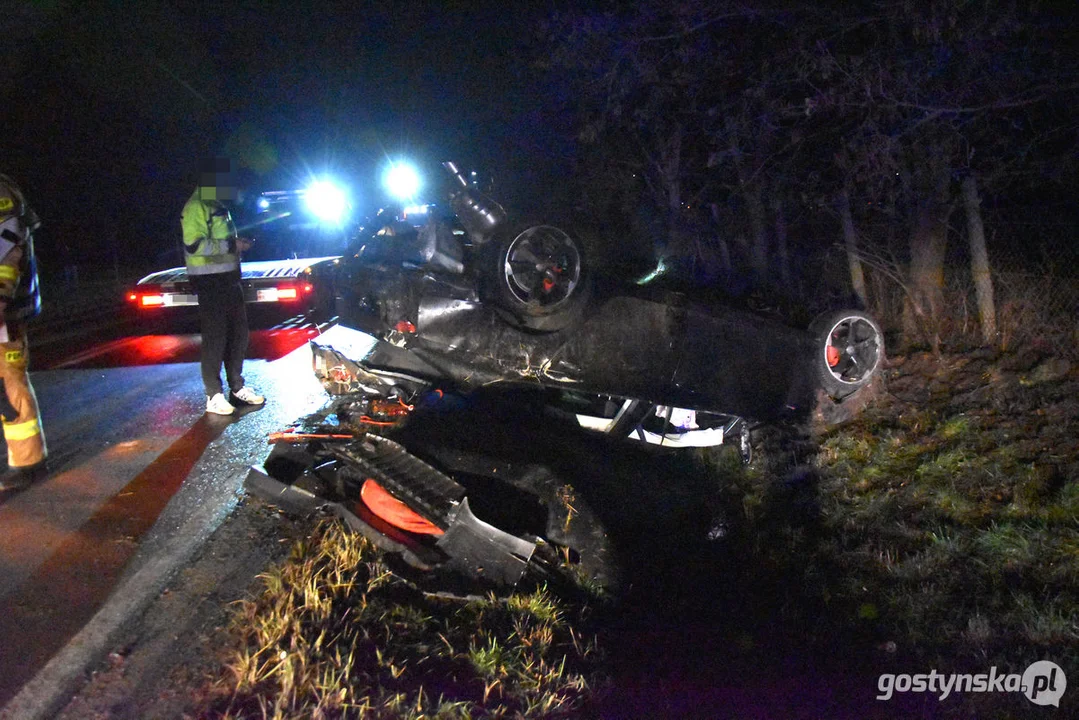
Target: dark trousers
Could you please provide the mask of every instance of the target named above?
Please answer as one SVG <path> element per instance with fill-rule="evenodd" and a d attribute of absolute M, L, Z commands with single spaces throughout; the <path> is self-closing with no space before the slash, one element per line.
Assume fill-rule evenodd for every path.
<path fill-rule="evenodd" d="M 224 363 L 228 389 L 233 392 L 243 387 L 242 364 L 248 347 L 249 331 L 245 304 L 239 271 L 206 275 L 195 275 L 189 276 L 197 293 L 201 331 L 201 371 L 207 397 L 223 391 L 220 372 Z"/>

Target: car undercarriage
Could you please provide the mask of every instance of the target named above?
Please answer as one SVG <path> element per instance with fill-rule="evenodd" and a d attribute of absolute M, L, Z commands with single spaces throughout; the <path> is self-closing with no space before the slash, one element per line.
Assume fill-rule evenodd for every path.
<path fill-rule="evenodd" d="M 606 583 L 616 579 L 608 537 L 610 521 L 583 502 L 599 479 L 587 470 L 591 465 L 619 467 L 623 477 L 636 477 L 640 466 L 662 476 L 664 456 L 691 448 L 731 445 L 746 464 L 752 460 L 752 429 L 763 422 L 836 423 L 857 414 L 877 386 L 884 354 L 883 335 L 872 317 L 856 309 L 825 313 L 804 330 L 740 307 L 696 302 L 684 295 L 596 282 L 579 233 L 548 224 L 513 225 L 498 204 L 465 186 L 451 196 L 452 222 L 429 211 L 423 223 L 385 218 L 367 230 L 335 268 L 336 326 L 311 341 L 313 370 L 330 397 L 323 410 L 270 437 L 275 447 L 264 465 L 251 469 L 246 487 L 261 496 L 300 511 L 328 509 L 410 567 L 433 577 L 457 577 L 483 587 L 513 587 L 527 577 L 556 578 L 579 572 Z M 549 468 L 588 436 L 604 441 L 558 472 L 517 473 L 509 468 Z M 652 488 L 647 478 L 599 501 L 603 504 L 639 502 Z M 513 407 L 514 418 L 475 411 L 477 407 Z M 635 467 L 616 464 L 624 457 L 635 457 Z M 461 448 L 467 438 L 480 438 L 478 446 Z M 522 502 L 506 502 L 506 494 L 527 498 Z M 490 448 L 507 445 L 501 456 Z"/>

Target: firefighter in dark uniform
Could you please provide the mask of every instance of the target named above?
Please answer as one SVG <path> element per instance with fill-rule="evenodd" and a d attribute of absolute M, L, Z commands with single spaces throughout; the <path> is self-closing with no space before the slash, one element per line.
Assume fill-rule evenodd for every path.
<path fill-rule="evenodd" d="M 33 232 L 40 224 L 40 220 L 29 206 L 17 185 L 8 177 L 0 174 L 0 312 L 0 412 L 2 429 L 8 452 L 8 469 L 0 478 L 0 492 L 20 490 L 45 476 L 47 451 L 36 397 L 28 375 L 28 354 L 25 322 L 40 313 L 40 296 L 33 242 Z"/>

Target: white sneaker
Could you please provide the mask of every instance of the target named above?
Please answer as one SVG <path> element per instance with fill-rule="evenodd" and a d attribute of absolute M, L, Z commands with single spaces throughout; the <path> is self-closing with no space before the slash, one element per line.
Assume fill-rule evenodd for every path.
<path fill-rule="evenodd" d="M 206 413 L 222 415 L 230 415 L 234 413 L 235 409 L 233 405 L 228 402 L 223 393 L 218 393 L 207 399 Z"/>
<path fill-rule="evenodd" d="M 231 398 L 247 405 L 262 405 L 265 401 L 265 397 L 258 395 L 248 386 L 244 386 L 239 390 L 231 393 Z"/>

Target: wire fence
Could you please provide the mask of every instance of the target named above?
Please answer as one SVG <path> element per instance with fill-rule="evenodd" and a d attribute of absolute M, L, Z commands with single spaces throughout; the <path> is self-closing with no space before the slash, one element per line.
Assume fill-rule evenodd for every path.
<path fill-rule="evenodd" d="M 1007 352 L 1028 347 L 1079 363 L 1079 247 L 1061 237 L 1026 243 L 999 244 L 988 249 L 995 310 L 996 335 L 991 343 L 985 340 L 966 238 L 959 232 L 950 235 L 936 313 L 919 316 L 912 308 L 912 285 L 904 240 L 894 236 L 890 242 L 872 238 L 864 239 L 859 254 L 866 280 L 868 309 L 880 322 L 895 353 L 936 345 L 943 351 L 960 351 L 990 345 Z M 854 294 L 846 251 L 840 243 L 821 246 L 789 264 L 786 281 L 774 267 L 762 291 L 786 302 L 788 320 L 804 326 L 816 314 L 839 307 L 854 307 L 860 302 Z M 733 276 L 748 277 L 753 273 L 747 257 L 735 257 Z"/>
<path fill-rule="evenodd" d="M 1079 361 L 1079 274 L 1074 266 L 1066 267 L 1059 264 L 1043 264 L 1005 253 L 990 256 L 995 311 L 996 337 L 992 343 L 987 343 L 984 335 L 975 285 L 969 263 L 965 261 L 949 263 L 945 268 L 942 303 L 935 317 L 920 319 L 922 333 L 912 333 L 910 327 L 910 299 L 905 284 L 896 278 L 894 272 L 886 272 L 870 267 L 867 271 L 871 309 L 900 348 L 907 348 L 925 344 L 929 335 L 937 332 L 944 350 L 960 351 L 990 344 L 1004 351 L 1032 348 L 1044 353 L 1057 355 L 1072 361 Z"/>
<path fill-rule="evenodd" d="M 997 322 L 1000 344 L 1003 349 L 1014 349 L 1027 345 L 1055 353 L 1074 361 L 1079 361 L 1079 278 L 1062 274 L 1059 270 L 1048 268 L 1039 273 L 1025 271 L 1017 264 L 1001 263 L 1001 269 L 994 273 L 994 288 L 996 296 Z M 971 298 L 971 289 L 963 297 Z"/>

